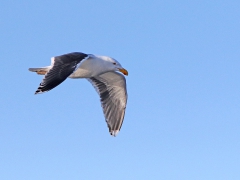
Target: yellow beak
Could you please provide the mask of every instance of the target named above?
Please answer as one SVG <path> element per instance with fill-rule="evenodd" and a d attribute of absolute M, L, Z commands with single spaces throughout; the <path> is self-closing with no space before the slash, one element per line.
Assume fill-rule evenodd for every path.
<path fill-rule="evenodd" d="M 128 75 L 128 71 L 127 70 L 123 68 L 119 68 L 119 71 L 123 73 L 124 75 Z"/>

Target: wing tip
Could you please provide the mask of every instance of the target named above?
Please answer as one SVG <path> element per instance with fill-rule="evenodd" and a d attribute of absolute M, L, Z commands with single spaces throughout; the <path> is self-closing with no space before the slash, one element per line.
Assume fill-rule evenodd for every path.
<path fill-rule="evenodd" d="M 35 92 L 34 94 L 37 95 L 37 94 L 41 94 L 47 92 L 47 91 L 42 90 L 42 87 L 39 87 Z"/>
<path fill-rule="evenodd" d="M 35 95 L 43 93 L 42 91 L 38 91 L 38 90 L 33 94 Z"/>
<path fill-rule="evenodd" d="M 119 130 L 114 130 L 110 131 L 111 136 L 116 137 L 119 132 Z"/>

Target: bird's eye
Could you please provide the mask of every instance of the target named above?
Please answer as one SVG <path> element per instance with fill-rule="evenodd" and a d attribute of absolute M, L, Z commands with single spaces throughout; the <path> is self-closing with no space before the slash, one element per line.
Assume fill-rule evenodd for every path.
<path fill-rule="evenodd" d="M 112 63 L 115 65 L 116 65 L 116 63 Z"/>

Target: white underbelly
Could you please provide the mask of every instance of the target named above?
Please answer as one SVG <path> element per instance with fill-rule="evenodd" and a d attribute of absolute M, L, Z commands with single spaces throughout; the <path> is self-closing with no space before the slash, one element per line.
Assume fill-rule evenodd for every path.
<path fill-rule="evenodd" d="M 92 72 L 91 72 L 88 70 L 80 68 L 78 68 L 75 72 L 70 75 L 69 78 L 88 78 L 92 77 Z"/>
<path fill-rule="evenodd" d="M 90 78 L 101 74 L 107 72 L 105 68 L 102 67 L 102 61 L 97 60 L 95 59 L 89 58 L 81 63 L 77 70 L 68 77 L 71 78 Z"/>

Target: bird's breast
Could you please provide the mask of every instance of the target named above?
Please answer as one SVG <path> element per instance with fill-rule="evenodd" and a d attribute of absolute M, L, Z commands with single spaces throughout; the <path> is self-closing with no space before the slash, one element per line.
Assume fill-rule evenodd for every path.
<path fill-rule="evenodd" d="M 88 78 L 92 77 L 92 72 L 86 69 L 83 69 L 79 67 L 76 71 L 69 76 L 69 78 Z"/>
<path fill-rule="evenodd" d="M 97 76 L 103 73 L 108 72 L 108 70 L 105 66 L 104 61 L 94 58 L 90 58 L 86 60 L 85 60 L 81 63 L 76 71 L 69 76 L 71 78 L 90 78 L 96 76 Z"/>

